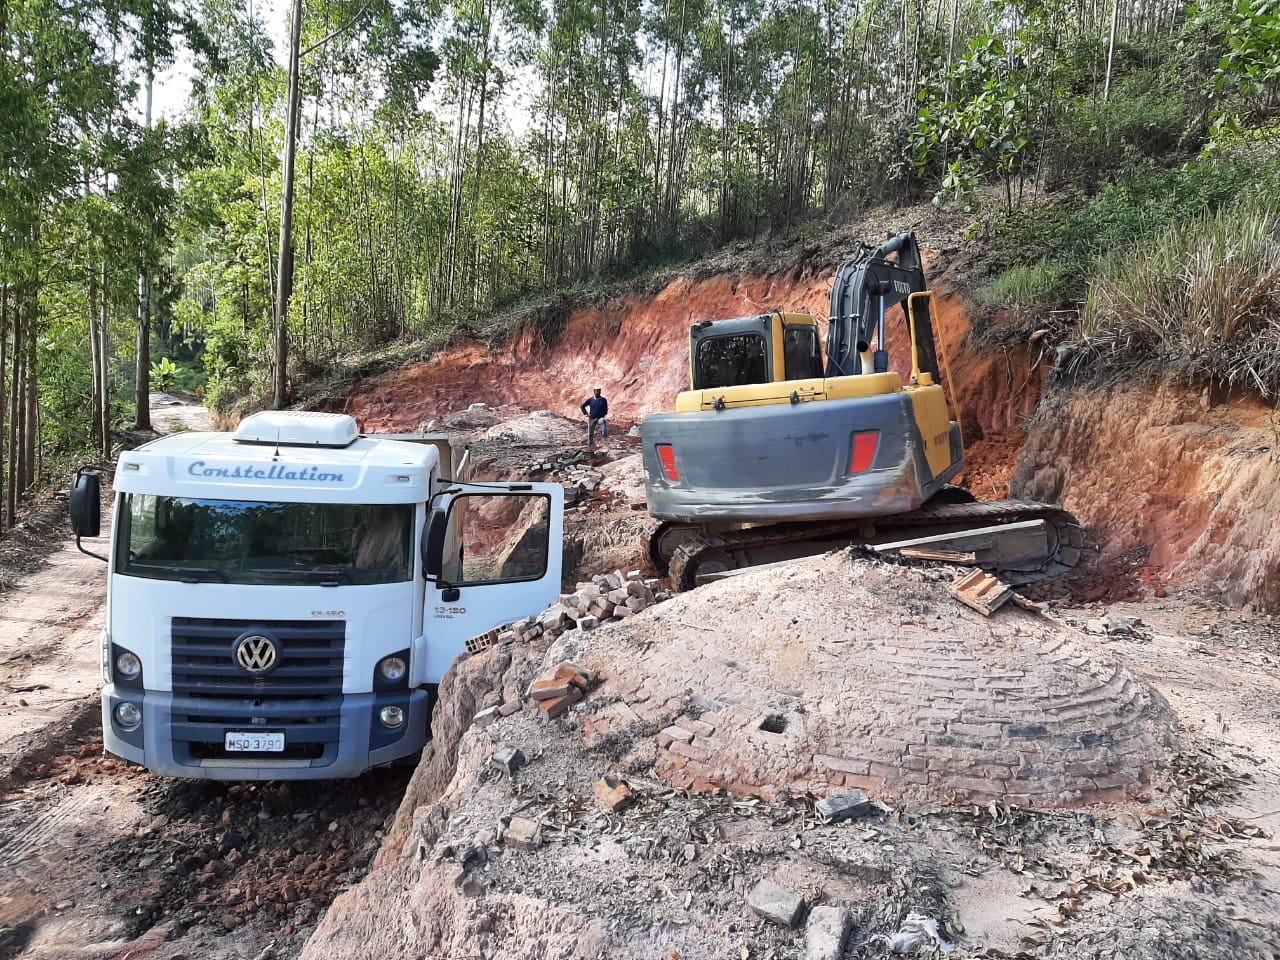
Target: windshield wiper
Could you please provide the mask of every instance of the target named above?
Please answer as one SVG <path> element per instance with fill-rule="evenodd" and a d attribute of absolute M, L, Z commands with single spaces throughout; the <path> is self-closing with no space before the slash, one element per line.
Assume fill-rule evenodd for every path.
<path fill-rule="evenodd" d="M 344 569 L 323 570 L 309 569 L 250 568 L 244 572 L 260 579 L 302 583 L 318 583 L 323 586 L 330 585 L 348 584 L 352 582 L 350 572 Z"/>
<path fill-rule="evenodd" d="M 180 567 L 159 566 L 155 569 L 160 569 L 177 574 L 180 581 L 184 583 L 197 583 L 215 581 L 229 584 L 230 579 L 224 570 L 213 568 Z"/>

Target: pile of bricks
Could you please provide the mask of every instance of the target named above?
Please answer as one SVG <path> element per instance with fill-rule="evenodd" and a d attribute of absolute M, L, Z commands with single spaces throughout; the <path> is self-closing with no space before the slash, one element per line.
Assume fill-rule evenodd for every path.
<path fill-rule="evenodd" d="M 660 592 L 660 580 L 644 578 L 639 570 L 624 574 L 620 571 L 594 577 L 591 581 L 577 584 L 574 592 L 561 595 L 557 602 L 532 621 L 522 621 L 512 626 L 513 639 L 526 639 L 546 633 L 554 637 L 572 628 L 590 630 L 605 622 L 620 620 L 633 615 L 667 597 Z"/>
<path fill-rule="evenodd" d="M 532 682 L 527 694 L 529 700 L 534 703 L 545 718 L 550 719 L 563 715 L 569 707 L 579 702 L 595 683 L 596 677 L 592 671 L 565 660 Z"/>
<path fill-rule="evenodd" d="M 670 597 L 670 593 L 661 590 L 661 580 L 645 579 L 638 569 L 625 574 L 617 570 L 610 574 L 596 576 L 589 582 L 580 582 L 573 593 L 562 594 L 557 602 L 535 618 L 525 618 L 467 641 L 468 652 L 477 653 L 497 643 L 531 642 L 545 635 L 554 638 L 571 629 L 593 629 L 606 622 L 616 622 Z"/>

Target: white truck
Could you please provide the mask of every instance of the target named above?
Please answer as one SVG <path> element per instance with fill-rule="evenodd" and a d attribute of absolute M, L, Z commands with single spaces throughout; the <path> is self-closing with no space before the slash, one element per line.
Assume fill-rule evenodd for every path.
<path fill-rule="evenodd" d="M 453 482 L 451 447 L 444 438 L 362 436 L 354 419 L 341 414 L 270 412 L 248 416 L 234 433 L 191 432 L 168 435 L 122 455 L 115 471 L 105 627 L 102 634 L 104 744 L 109 752 L 164 775 L 219 780 L 345 778 L 417 753 L 429 737 L 429 718 L 439 681 L 469 641 L 504 623 L 542 611 L 560 592 L 564 493 L 558 484 Z M 76 538 L 100 536 L 100 477 L 82 469 L 71 490 L 71 513 Z"/>

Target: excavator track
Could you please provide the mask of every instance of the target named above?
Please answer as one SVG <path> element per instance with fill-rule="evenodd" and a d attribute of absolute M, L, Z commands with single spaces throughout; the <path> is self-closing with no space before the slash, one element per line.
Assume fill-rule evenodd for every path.
<path fill-rule="evenodd" d="M 843 522 L 782 524 L 715 533 L 688 524 L 661 524 L 647 538 L 651 557 L 661 559 L 655 548 L 662 542 L 669 544 L 679 529 L 691 532 L 670 552 L 669 573 L 682 590 L 696 586 L 700 575 L 766 563 L 782 555 L 801 556 L 852 544 L 865 546 L 940 533 L 954 533 L 1033 520 L 1045 521 L 1049 550 L 1036 564 L 1022 560 L 1015 566 L 1003 566 L 999 560 L 981 566 L 1014 585 L 1024 585 L 1058 577 L 1074 568 L 1083 551 L 1083 532 L 1074 516 L 1062 508 L 1033 501 L 1008 500 L 985 502 L 929 502 L 916 511 L 884 517 L 851 519 Z"/>

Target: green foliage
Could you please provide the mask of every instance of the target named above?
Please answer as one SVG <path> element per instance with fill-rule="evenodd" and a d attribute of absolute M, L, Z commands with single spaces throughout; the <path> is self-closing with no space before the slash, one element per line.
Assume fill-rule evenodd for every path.
<path fill-rule="evenodd" d="M 1079 334 L 1081 348 L 1076 362 L 1114 369 L 1143 365 L 1252 390 L 1265 397 L 1280 396 L 1280 257 L 1280 217 L 1270 199 L 1250 194 L 1215 212 L 1178 221 L 1131 252 L 1114 251 L 1103 258 L 1085 304 Z"/>
<path fill-rule="evenodd" d="M 1116 171 L 1192 159 L 1209 131 L 1200 99 L 1183 89 L 1170 89 L 1163 72 L 1141 68 L 1118 82 L 1107 102 L 1090 96 L 1069 101 L 1046 136 L 1043 176 L 1050 188 L 1074 183 L 1093 190 Z"/>
<path fill-rule="evenodd" d="M 179 369 L 177 365 L 168 357 L 164 357 L 158 362 L 152 363 L 150 374 L 152 384 L 160 390 L 169 390 L 175 386 Z"/>
<path fill-rule="evenodd" d="M 1068 302 L 1082 298 L 1085 282 L 1103 255 L 1132 256 L 1140 243 L 1178 220 L 1217 210 L 1266 177 L 1256 164 L 1241 161 L 1193 163 L 1173 170 L 1150 169 L 1134 171 L 1107 185 L 1092 199 L 1075 194 L 1051 204 L 1021 209 L 1000 225 L 992 244 L 992 263 L 1006 267 L 1052 264 L 1054 283 L 1045 293 L 1044 303 Z"/>
<path fill-rule="evenodd" d="M 1220 31 L 1225 49 L 1206 84 L 1215 99 L 1211 148 L 1218 148 L 1235 139 L 1250 126 L 1270 127 L 1265 111 L 1274 111 L 1276 94 L 1280 91 L 1280 9 L 1275 0 L 1237 0 L 1232 4 L 1212 4 L 1189 11 L 1189 20 L 1203 29 Z"/>

